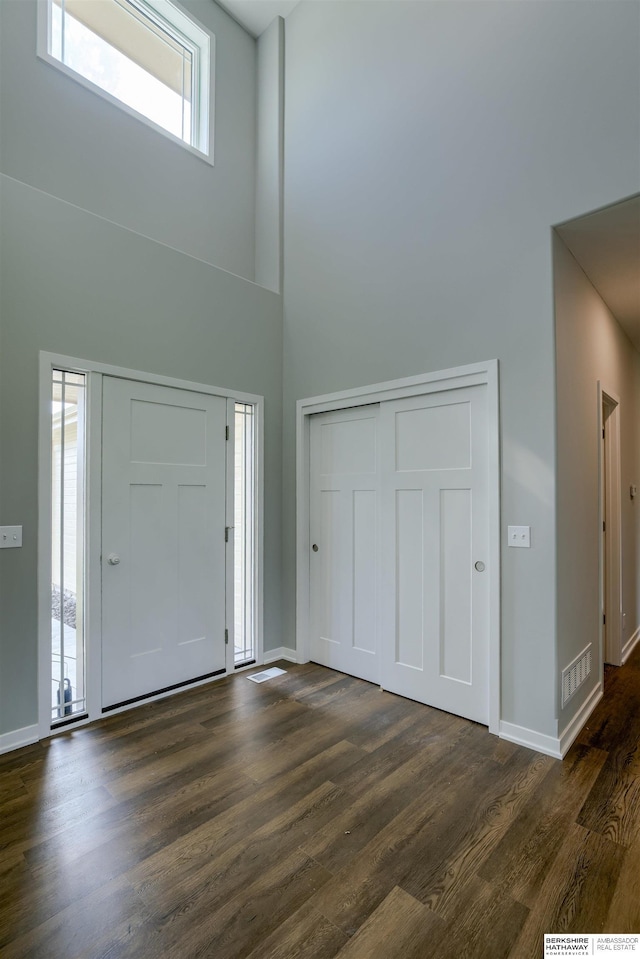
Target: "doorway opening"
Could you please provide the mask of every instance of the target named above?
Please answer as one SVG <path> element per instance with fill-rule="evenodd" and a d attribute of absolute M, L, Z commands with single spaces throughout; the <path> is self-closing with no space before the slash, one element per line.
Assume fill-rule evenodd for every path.
<path fill-rule="evenodd" d="M 607 664 L 618 666 L 622 664 L 622 601 L 621 578 L 621 488 L 619 398 L 613 393 L 605 392 L 599 383 L 600 433 L 601 431 L 599 470 L 600 506 L 600 587 L 602 616 L 601 623 L 601 639 L 602 661 Z"/>
<path fill-rule="evenodd" d="M 196 685 L 263 660 L 263 593 L 262 589 L 264 440 L 264 397 L 45 352 L 40 353 L 38 580 L 39 692 L 39 739 L 68 724 L 82 725 L 99 719 L 104 712 L 163 697 L 183 684 Z M 178 645 L 174 668 L 160 684 L 145 668 L 140 690 L 121 692 L 135 670 L 111 647 L 115 620 L 124 610 L 137 616 L 132 634 L 140 647 L 125 649 L 146 667 L 159 642 L 143 648 L 143 638 L 160 639 L 161 628 L 168 637 L 163 649 Z M 104 513 L 125 473 L 116 463 L 128 457 L 129 496 L 115 502 L 115 516 L 124 515 L 124 531 Z M 217 651 L 212 668 L 189 670 L 182 668 L 194 649 L 201 646 Z M 216 555 L 215 573 L 210 575 L 193 552 L 195 544 Z M 137 583 L 131 604 L 111 595 L 119 583 Z M 203 483 L 191 474 L 206 468 L 212 471 L 210 499 L 204 498 Z M 113 415 L 116 398 L 128 391 L 137 394 L 125 404 L 127 416 Z M 171 580 L 172 589 L 155 590 L 153 602 L 143 602 L 162 576 Z M 168 544 L 177 544 L 178 573 L 168 561 Z M 168 596 L 176 600 L 163 618 L 157 612 Z M 173 513 L 164 501 L 158 505 L 161 490 L 171 501 Z M 112 683 L 105 669 L 114 660 Z M 215 592 L 217 615 L 209 615 Z M 202 455 L 210 445 L 211 457 Z"/>

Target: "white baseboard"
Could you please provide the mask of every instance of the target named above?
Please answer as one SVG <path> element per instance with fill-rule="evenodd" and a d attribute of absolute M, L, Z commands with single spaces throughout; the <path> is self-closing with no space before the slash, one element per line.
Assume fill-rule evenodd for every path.
<path fill-rule="evenodd" d="M 582 729 L 593 711 L 603 696 L 603 687 L 599 684 L 592 692 L 577 714 L 572 718 L 559 737 L 553 737 L 513 724 L 500 721 L 499 737 L 558 759 L 563 758 Z"/>
<path fill-rule="evenodd" d="M 562 757 L 565 756 L 574 741 L 586 723 L 589 717 L 602 698 L 604 693 L 602 685 L 598 684 L 578 712 L 568 724 L 560 735 L 560 746 Z"/>
<path fill-rule="evenodd" d="M 624 645 L 621 652 L 621 662 L 624 664 L 640 640 L 640 625 Z"/>
<path fill-rule="evenodd" d="M 501 721 L 499 731 L 500 738 L 504 739 L 558 759 L 563 759 L 559 739 L 535 731 L 515 724 Z"/>
<path fill-rule="evenodd" d="M 0 734 L 0 754 L 6 753 L 13 750 L 38 742 L 39 738 L 39 729 L 37 724 L 26 727 L 3 734 Z"/>
<path fill-rule="evenodd" d="M 298 663 L 296 650 L 285 647 L 279 647 L 279 648 L 267 650 L 264 651 L 264 664 L 266 665 L 274 662 L 278 660 L 283 659 L 293 663 Z"/>

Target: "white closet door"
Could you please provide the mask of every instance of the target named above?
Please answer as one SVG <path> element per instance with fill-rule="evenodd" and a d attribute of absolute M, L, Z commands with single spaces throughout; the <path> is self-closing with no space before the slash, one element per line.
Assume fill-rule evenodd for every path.
<path fill-rule="evenodd" d="M 385 689 L 485 724 L 489 717 L 488 680 L 488 460 L 486 387 L 482 385 L 382 403 L 380 420 L 381 468 L 381 675 Z"/>
<path fill-rule="evenodd" d="M 225 446 L 226 402 L 223 398 L 109 377 L 103 378 L 102 641 L 103 709 L 225 669 Z"/>
<path fill-rule="evenodd" d="M 311 506 L 310 533 L 311 660 L 373 682 L 379 682 L 377 583 L 378 567 L 378 406 L 314 415 L 311 424 L 310 453 Z"/>

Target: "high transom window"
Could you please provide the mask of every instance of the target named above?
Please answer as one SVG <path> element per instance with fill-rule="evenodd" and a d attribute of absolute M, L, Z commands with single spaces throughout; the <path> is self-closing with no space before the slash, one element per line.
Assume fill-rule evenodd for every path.
<path fill-rule="evenodd" d="M 169 0 L 44 0 L 46 15 L 39 26 L 39 55 L 91 88 L 204 154 L 209 155 L 209 97 L 211 58 L 211 36 Z"/>

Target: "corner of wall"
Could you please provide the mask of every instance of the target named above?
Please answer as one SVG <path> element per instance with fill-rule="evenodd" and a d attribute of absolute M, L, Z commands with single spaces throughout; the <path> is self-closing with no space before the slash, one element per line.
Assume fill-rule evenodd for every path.
<path fill-rule="evenodd" d="M 278 16 L 257 40 L 256 159 L 255 271 L 255 282 L 278 294 L 282 290 L 283 158 L 284 136 L 284 19 Z"/>

